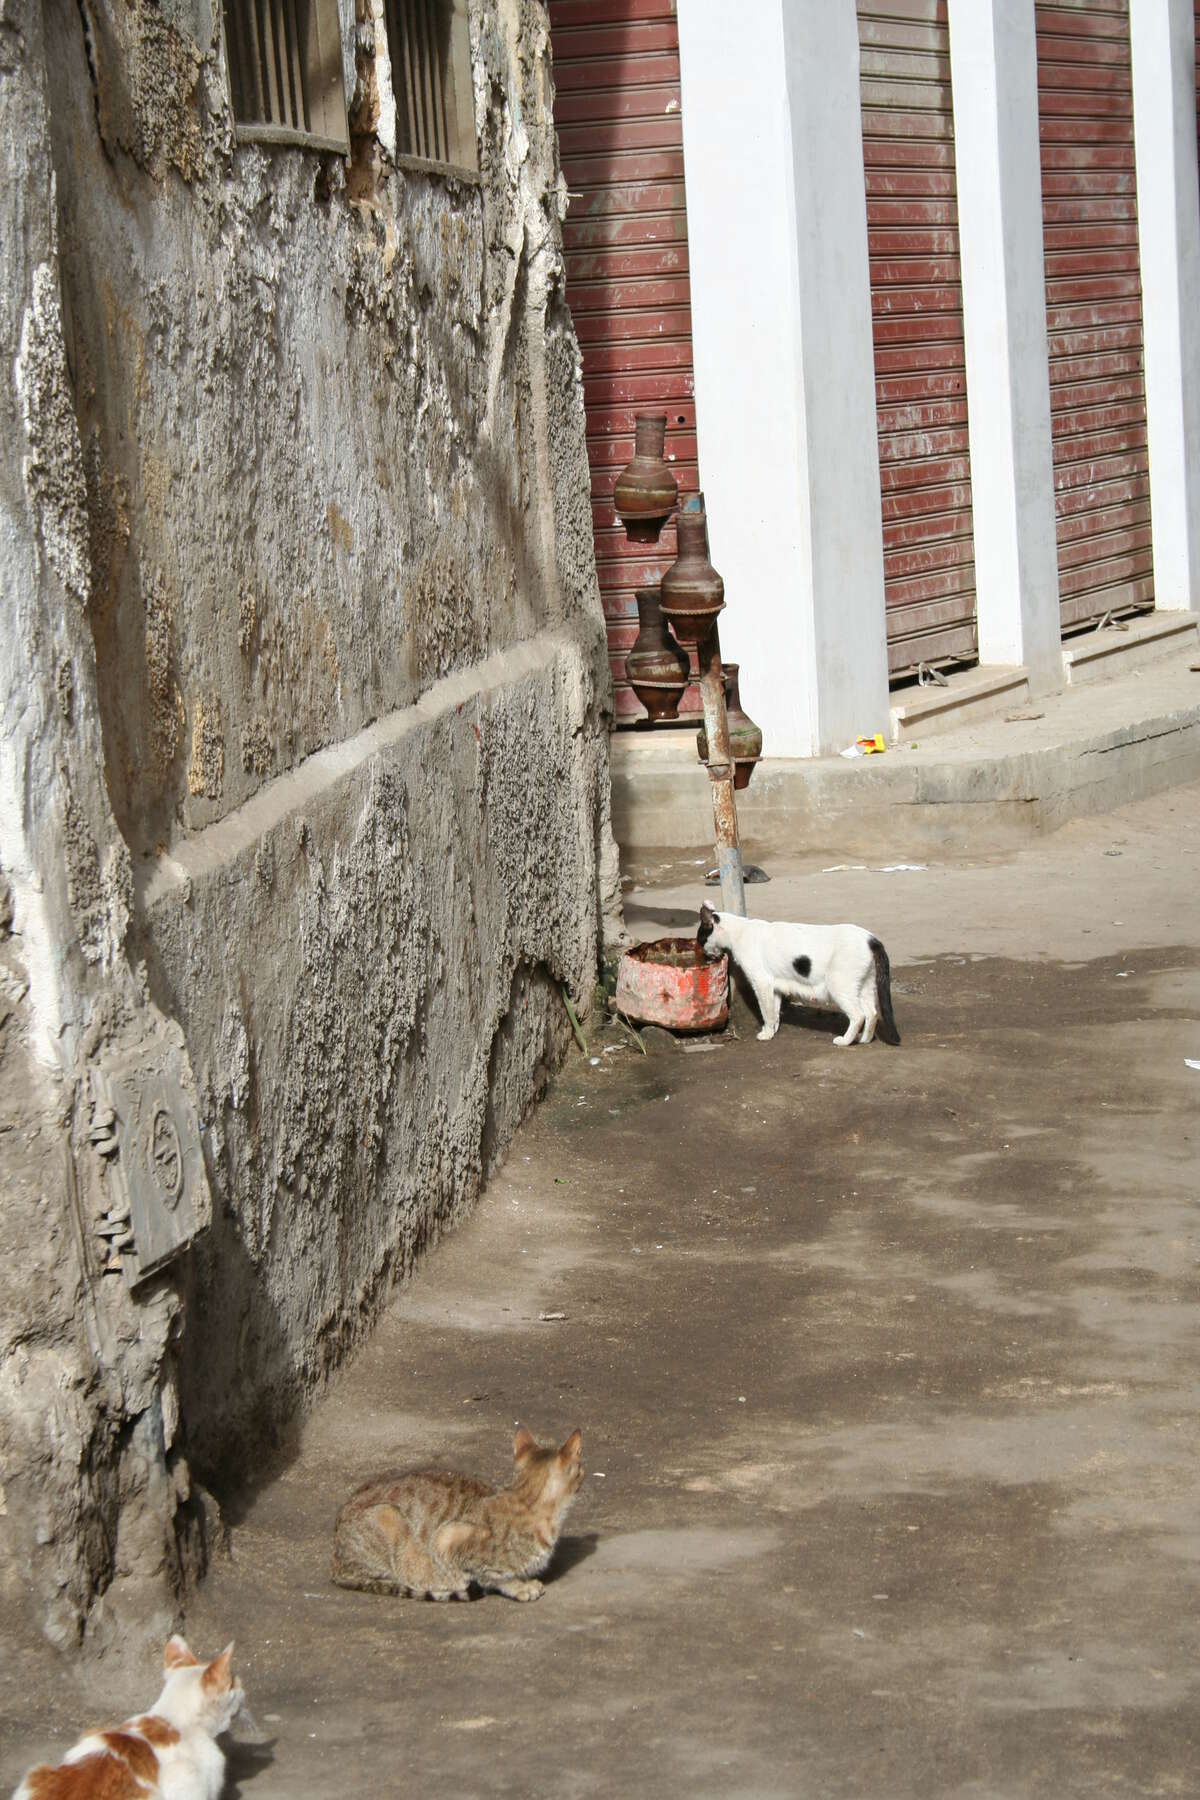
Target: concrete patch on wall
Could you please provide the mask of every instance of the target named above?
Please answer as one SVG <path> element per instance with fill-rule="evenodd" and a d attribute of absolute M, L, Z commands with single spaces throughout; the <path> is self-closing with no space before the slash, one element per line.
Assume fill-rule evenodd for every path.
<path fill-rule="evenodd" d="M 26 440 L 23 473 L 30 500 L 37 513 L 39 532 L 51 565 L 71 598 L 82 606 L 88 591 L 87 531 L 84 484 L 78 456 L 78 435 L 63 352 L 63 333 L 56 270 L 46 261 L 34 269 L 32 299 L 24 318 L 14 380 L 21 403 Z"/>
<path fill-rule="evenodd" d="M 215 22 L 208 0 L 190 6 L 139 0 L 128 6 L 91 5 L 85 0 L 80 7 L 100 138 L 108 158 L 130 157 L 150 175 L 162 179 L 170 168 L 188 181 L 200 173 L 205 153 L 203 121 L 196 97 L 206 58 L 213 46 Z"/>
<path fill-rule="evenodd" d="M 133 1655 L 145 1634 L 160 1639 L 174 1626 L 186 1582 L 204 1569 L 204 1514 L 195 1501 L 182 1440 L 173 1343 L 181 1322 L 179 1294 L 167 1274 L 150 1279 L 135 1299 L 118 1265 L 106 1273 L 107 1243 L 99 1233 L 113 1190 L 99 1153 L 89 1140 L 87 1099 L 36 1062 L 30 1047 L 28 984 L 22 978 L 21 934 L 0 933 L 0 990 L 12 998 L 0 1016 L 0 1131 L 3 1135 L 4 1224 L 21 1254 L 6 1257 L 0 1279 L 0 1474 L 5 1528 L 0 1541 L 0 1604 L 13 1642 L 28 1632 L 43 1633 L 65 1651 L 84 1641 L 94 1651 Z M 143 1030 L 123 1034 L 143 1057 L 153 1044 L 160 1067 L 179 1067 L 180 1042 L 168 1032 L 150 1040 Z"/>

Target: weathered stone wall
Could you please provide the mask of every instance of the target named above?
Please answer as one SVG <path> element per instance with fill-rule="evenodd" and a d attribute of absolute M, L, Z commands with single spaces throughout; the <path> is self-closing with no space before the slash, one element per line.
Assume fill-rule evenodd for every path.
<path fill-rule="evenodd" d="M 151 1281 L 134 1303 L 120 1274 L 106 1276 L 94 1227 L 106 1201 L 104 1175 L 90 1143 L 89 1065 L 101 1048 L 136 1050 L 188 1079 L 182 1037 L 159 1013 L 125 947 L 134 901 L 131 855 L 109 807 L 95 655 L 89 618 L 92 587 L 86 490 L 63 321 L 41 7 L 28 0 L 0 4 L 0 265 L 0 593 L 0 1085 L 0 1208 L 9 1252 L 0 1286 L 0 1606 L 11 1638 L 28 1626 L 70 1644 L 89 1620 L 96 1642 L 121 1633 L 122 1613 L 164 1624 L 200 1549 L 181 1444 L 171 1346 L 180 1316 L 179 1294 L 166 1280 Z"/>
<path fill-rule="evenodd" d="M 574 347 L 559 287 L 554 150 L 546 126 L 538 6 L 479 7 L 474 37 L 482 131 L 480 184 L 377 165 L 369 182 L 335 156 L 234 145 L 208 7 L 87 0 L 50 0 L 46 10 L 65 295 L 92 534 L 94 622 L 113 807 L 135 853 L 212 822 L 310 752 L 417 698 L 432 681 L 574 609 L 576 629 L 590 642 L 598 630 L 587 545 L 569 545 L 576 567 L 557 568 L 548 509 L 553 452 L 576 405 Z M 553 382 L 546 376 L 546 340 L 561 339 Z M 566 450 L 578 483 L 576 428 Z"/>
<path fill-rule="evenodd" d="M 12 889 L 11 933 L 0 946 L 0 1107 L 25 1085 L 37 1091 L 3 1204 L 40 1275 L 0 1289 L 0 1592 L 59 1640 L 170 1610 L 203 1549 L 190 1465 L 212 1484 L 230 1478 L 368 1325 L 391 1283 L 470 1201 L 566 1042 L 562 988 L 587 1001 L 600 937 L 618 926 L 615 857 L 608 821 L 607 666 L 594 569 L 578 353 L 564 301 L 545 7 L 537 0 L 471 4 L 479 182 L 394 165 L 381 103 L 377 5 L 342 0 L 353 157 L 236 144 L 211 0 L 0 0 L 0 258 L 13 277 L 1 299 L 3 583 L 15 602 L 0 630 L 4 714 L 0 873 Z M 108 1056 L 145 1049 L 196 1104 L 213 1218 L 190 1252 L 132 1295 L 93 1235 L 113 1190 L 92 1072 Z"/>
<path fill-rule="evenodd" d="M 435 687 L 414 714 L 395 715 L 347 753 L 311 759 L 285 795 L 261 794 L 252 836 L 218 825 L 157 870 L 146 898 L 154 992 L 183 1022 L 192 1051 L 211 1156 L 218 1215 L 191 1262 L 182 1381 L 190 1450 L 213 1477 L 245 1467 L 249 1446 L 360 1334 L 395 1278 L 467 1202 L 559 1058 L 570 1034 L 561 987 L 579 996 L 594 973 L 597 768 L 587 722 L 596 698 L 569 639 L 539 638 Z"/>

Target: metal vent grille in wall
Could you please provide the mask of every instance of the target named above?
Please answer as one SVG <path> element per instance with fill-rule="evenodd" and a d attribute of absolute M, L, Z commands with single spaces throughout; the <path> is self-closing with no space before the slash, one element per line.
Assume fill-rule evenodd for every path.
<path fill-rule="evenodd" d="M 478 166 L 469 37 L 465 0 L 385 0 L 385 16 L 397 121 L 397 154 L 475 172 Z"/>
<path fill-rule="evenodd" d="M 349 153 L 337 0 L 226 0 L 223 9 L 226 53 L 232 102 L 239 140 L 294 144 Z"/>

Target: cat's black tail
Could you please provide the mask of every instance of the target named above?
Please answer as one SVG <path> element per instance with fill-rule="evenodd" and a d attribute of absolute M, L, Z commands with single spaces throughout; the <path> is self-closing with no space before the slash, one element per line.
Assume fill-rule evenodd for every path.
<path fill-rule="evenodd" d="M 875 966 L 876 989 L 879 1012 L 877 1035 L 888 1045 L 899 1045 L 901 1040 L 894 1019 L 891 998 L 890 965 L 886 950 L 880 941 L 873 936 L 868 939 Z"/>

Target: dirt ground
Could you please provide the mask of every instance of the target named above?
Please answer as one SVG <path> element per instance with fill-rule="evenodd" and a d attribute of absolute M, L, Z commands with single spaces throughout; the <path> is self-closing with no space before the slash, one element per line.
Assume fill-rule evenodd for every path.
<path fill-rule="evenodd" d="M 231 1546 L 188 1615 L 189 1636 L 208 1652 L 230 1639 L 267 1745 L 236 1750 L 230 1791 L 251 1800 L 344 1800 L 344 1796 L 688 1796 L 692 1800 L 944 1800 L 1200 1793 L 1198 1678 L 1200 1255 L 1197 1158 L 1200 1038 L 1200 788 L 1065 829 L 1018 854 L 915 870 L 829 869 L 840 858 L 799 855 L 747 894 L 755 913 L 870 924 L 890 949 L 901 1047 L 833 1048 L 834 1021 L 789 1010 L 777 1040 L 760 1045 L 743 1010 L 735 1037 L 641 1054 L 615 1030 L 572 1059 L 468 1223 L 441 1244 L 313 1415 L 274 1480 L 230 1505 Z M 341 1592 L 328 1583 L 331 1520 L 345 1492 L 378 1467 L 433 1459 L 500 1478 L 516 1421 L 549 1438 L 582 1426 L 587 1474 L 545 1596 L 533 1606 L 491 1596 L 451 1607 Z M 640 937 L 691 927 L 703 890 L 694 858 L 639 858 L 630 871 L 628 922 Z M 74 1734 L 61 1687 L 19 1696 L 0 1684 L 5 1778 Z M 117 1696 L 117 1713 L 148 1702 L 152 1684 Z"/>

